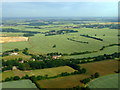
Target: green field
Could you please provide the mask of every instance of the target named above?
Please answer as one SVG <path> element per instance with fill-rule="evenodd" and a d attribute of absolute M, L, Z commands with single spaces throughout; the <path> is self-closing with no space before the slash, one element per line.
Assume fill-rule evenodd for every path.
<path fill-rule="evenodd" d="M 2 80 L 5 80 L 5 78 L 10 77 L 17 76 L 21 77 L 26 75 L 26 74 L 30 76 L 32 75 L 39 76 L 37 75 L 45 76 L 43 75 L 48 75 L 48 77 L 55 76 L 63 72 L 70 72 L 68 73 L 72 72 L 76 71 L 75 70 L 67 66 L 62 66 L 60 67 L 51 68 L 45 69 L 40 69 L 36 70 L 22 71 L 18 70 L 6 71 L 2 73 Z"/>
<path fill-rule="evenodd" d="M 74 29 L 80 31 L 77 33 L 66 34 L 62 35 L 46 36 L 39 34 L 35 34 L 37 35 L 30 38 L 30 42 L 31 42 L 33 46 L 34 47 L 29 50 L 32 52 L 37 52 L 41 53 L 56 52 L 67 53 L 78 52 L 91 51 L 100 49 L 102 46 L 106 46 L 106 45 L 118 43 L 118 36 L 117 38 L 118 31 L 113 29 L 114 30 L 106 29 L 88 29 L 84 28 L 86 29 Z M 80 36 L 80 34 L 86 34 L 94 36 L 96 34 L 98 35 L 96 36 L 104 39 L 104 41 L 103 42 L 99 41 L 93 39 Z M 80 43 L 67 40 L 67 38 L 74 38 L 75 40 L 86 41 L 90 43 L 88 44 Z M 56 44 L 56 48 L 52 48 L 52 47 L 55 43 Z M 104 33 L 107 36 L 103 36 Z M 100 53 L 96 54 L 99 55 L 99 54 Z M 111 40 L 112 38 L 112 42 Z M 104 51 L 103 53 L 105 53 Z"/>
<path fill-rule="evenodd" d="M 71 73 L 69 72 L 74 72 L 75 70 L 68 66 L 60 66 L 62 67 L 51 68 L 47 69 L 35 70 L 28 71 L 24 71 L 26 75 L 27 74 L 31 76 L 32 75 L 39 76 L 37 75 L 45 76 L 43 75 L 48 75 L 48 77 L 56 76 L 57 74 L 61 74 L 62 72 L 66 72 Z"/>
<path fill-rule="evenodd" d="M 15 42 L 3 43 L 2 46 L 2 52 L 6 51 L 7 50 L 16 49 L 14 48 L 24 49 L 26 46 L 26 48 L 30 48 L 31 47 L 29 43 L 26 41 L 23 41 L 19 42 Z"/>
<path fill-rule="evenodd" d="M 118 52 L 118 48 L 120 47 L 117 46 L 111 46 L 113 47 L 108 47 L 101 51 L 93 53 L 80 55 L 66 56 L 63 57 L 68 59 L 72 58 L 76 58 L 74 59 L 81 58 L 94 57 L 100 55 L 109 54 L 113 54 L 114 52 Z"/>
<path fill-rule="evenodd" d="M 79 31 L 76 33 L 70 33 L 58 35 L 49 36 L 45 36 L 42 34 L 34 34 L 36 35 L 29 38 L 29 42 L 26 41 L 22 42 L 17 42 L 3 43 L 2 46 L 2 51 L 4 51 L 16 48 L 22 49 L 26 47 L 29 48 L 29 52 L 34 53 L 39 53 L 41 54 L 55 52 L 63 53 L 67 53 L 69 54 L 75 52 L 95 51 L 98 50 L 104 46 L 106 46 L 112 44 L 117 44 L 118 42 L 118 30 L 114 29 L 110 29 L 106 28 L 102 29 L 86 28 L 82 28 L 78 29 L 72 29 Z M 77 58 L 90 57 L 106 54 L 111 54 L 115 52 L 118 52 L 118 47 L 116 46 L 111 46 L 113 47 L 108 47 L 103 50 L 99 52 L 82 55 L 66 56 L 63 58 Z M 35 29 L 35 31 L 46 32 L 46 31 L 55 30 L 60 30 L 64 28 L 61 26 L 70 25 L 72 24 L 64 24 L 66 25 L 52 25 L 54 26 L 49 25 L 45 26 L 40 26 L 44 29 Z M 25 25 L 22 25 L 22 26 L 10 27 L 13 28 L 23 30 L 34 31 L 34 28 L 24 28 L 29 26 Z M 81 34 L 87 35 L 87 34 L 91 36 L 95 36 L 95 37 L 102 38 L 103 40 L 102 42 L 94 39 L 80 36 Z M 20 36 L 24 34 L 20 33 L 8 33 L 8 34 L 4 32 L 3 34 L 5 34 L 7 36 Z M 70 38 L 78 41 L 89 42 L 88 44 L 71 41 L 66 38 Z M 57 48 L 52 48 L 52 47 L 55 43 L 56 47 Z M 3 28 L 11 28 L 7 26 L 5 27 L 5 26 Z M 59 26 L 60 27 L 55 27 L 55 26 Z M 75 26 L 74 25 L 74 24 L 71 25 Z M 102 35 L 106 34 L 105 35 L 105 36 Z M 48 27 L 50 28 L 45 28 Z M 95 35 L 96 33 L 96 36 Z"/>
<path fill-rule="evenodd" d="M 33 81 L 27 80 L 20 80 L 18 81 L 3 82 L 2 84 L 2 88 L 37 88 L 34 83 L 31 82 Z"/>
<path fill-rule="evenodd" d="M 118 88 L 118 79 L 119 81 L 118 77 L 119 79 L 118 74 L 111 74 L 113 75 L 109 75 L 98 78 L 90 82 L 88 85 L 90 88 Z"/>

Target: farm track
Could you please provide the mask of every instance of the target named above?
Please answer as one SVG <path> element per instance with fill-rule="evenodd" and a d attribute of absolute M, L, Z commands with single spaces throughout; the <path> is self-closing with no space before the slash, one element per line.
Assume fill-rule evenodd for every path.
<path fill-rule="evenodd" d="M 30 38 L 28 38 L 28 43 L 29 43 L 31 47 L 29 49 L 33 48 L 34 47 L 30 41 Z"/>

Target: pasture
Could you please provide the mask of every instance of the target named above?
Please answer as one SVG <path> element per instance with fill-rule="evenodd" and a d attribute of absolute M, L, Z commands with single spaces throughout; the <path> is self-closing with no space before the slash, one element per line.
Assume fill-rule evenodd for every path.
<path fill-rule="evenodd" d="M 24 71 L 24 73 L 30 76 L 35 75 L 35 76 L 42 75 L 40 76 L 48 75 L 48 77 L 57 76 L 55 75 L 59 74 L 63 72 L 66 72 L 71 73 L 69 72 L 74 72 L 75 70 L 68 66 L 62 66 L 60 67 L 50 68 L 46 69 L 36 70 Z"/>
<path fill-rule="evenodd" d="M 95 74 L 93 73 L 97 72 L 101 75 L 99 76 L 102 76 L 114 73 L 116 73 L 114 72 L 118 70 L 118 62 L 120 61 L 114 60 L 104 60 L 106 61 L 101 61 L 95 62 L 91 63 L 93 62 L 84 64 L 79 64 L 80 66 L 87 69 L 87 74 L 92 75 L 90 74 Z"/>
<path fill-rule="evenodd" d="M 119 78 L 118 80 L 118 74 L 110 74 L 112 75 L 107 75 L 96 79 L 92 81 L 89 83 L 88 84 L 89 88 L 118 88 L 119 84 L 118 83 Z"/>
<path fill-rule="evenodd" d="M 19 81 L 15 81 L 3 82 L 2 84 L 2 88 L 37 88 L 34 83 L 31 82 L 33 81 L 27 80 L 17 80 Z"/>
<path fill-rule="evenodd" d="M 20 41 L 22 42 L 15 42 L 3 43 L 2 46 L 2 52 L 6 51 L 7 50 L 12 50 L 16 48 L 20 49 L 29 48 L 31 47 L 29 43 L 25 41 Z"/>
<path fill-rule="evenodd" d="M 63 72 L 68 72 L 68 73 L 76 71 L 70 67 L 66 66 L 62 66 L 60 67 L 51 68 L 45 69 L 40 69 L 36 70 L 22 71 L 18 70 L 6 71 L 0 74 L 2 74 L 2 80 L 5 80 L 5 78 L 10 77 L 17 76 L 21 77 L 26 75 L 26 74 L 30 76 L 35 75 L 35 76 L 42 75 L 40 76 L 48 75 L 48 77 L 55 76 Z"/>
<path fill-rule="evenodd" d="M 8 77 L 19 76 L 20 77 L 25 76 L 25 73 L 23 71 L 17 70 L 8 70 L 10 71 L 6 71 L 1 73 L 2 75 L 2 80 L 4 80 Z"/>

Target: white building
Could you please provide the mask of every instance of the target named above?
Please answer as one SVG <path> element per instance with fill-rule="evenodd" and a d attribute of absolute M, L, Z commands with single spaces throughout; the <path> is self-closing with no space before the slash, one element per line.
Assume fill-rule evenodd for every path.
<path fill-rule="evenodd" d="M 19 53 L 12 53 L 9 55 L 17 55 Z"/>

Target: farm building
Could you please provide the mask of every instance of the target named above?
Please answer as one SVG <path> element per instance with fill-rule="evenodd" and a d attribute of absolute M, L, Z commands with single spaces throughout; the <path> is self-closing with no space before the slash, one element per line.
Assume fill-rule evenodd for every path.
<path fill-rule="evenodd" d="M 14 66 L 13 65 L 12 70 L 16 70 L 17 68 L 18 67 Z"/>
<path fill-rule="evenodd" d="M 23 59 L 21 62 L 20 60 L 20 63 L 24 63 Z"/>
<path fill-rule="evenodd" d="M 12 53 L 9 55 L 17 55 L 19 53 Z"/>
<path fill-rule="evenodd" d="M 53 56 L 53 59 L 56 59 L 62 56 L 60 55 L 56 55 L 58 56 Z"/>

